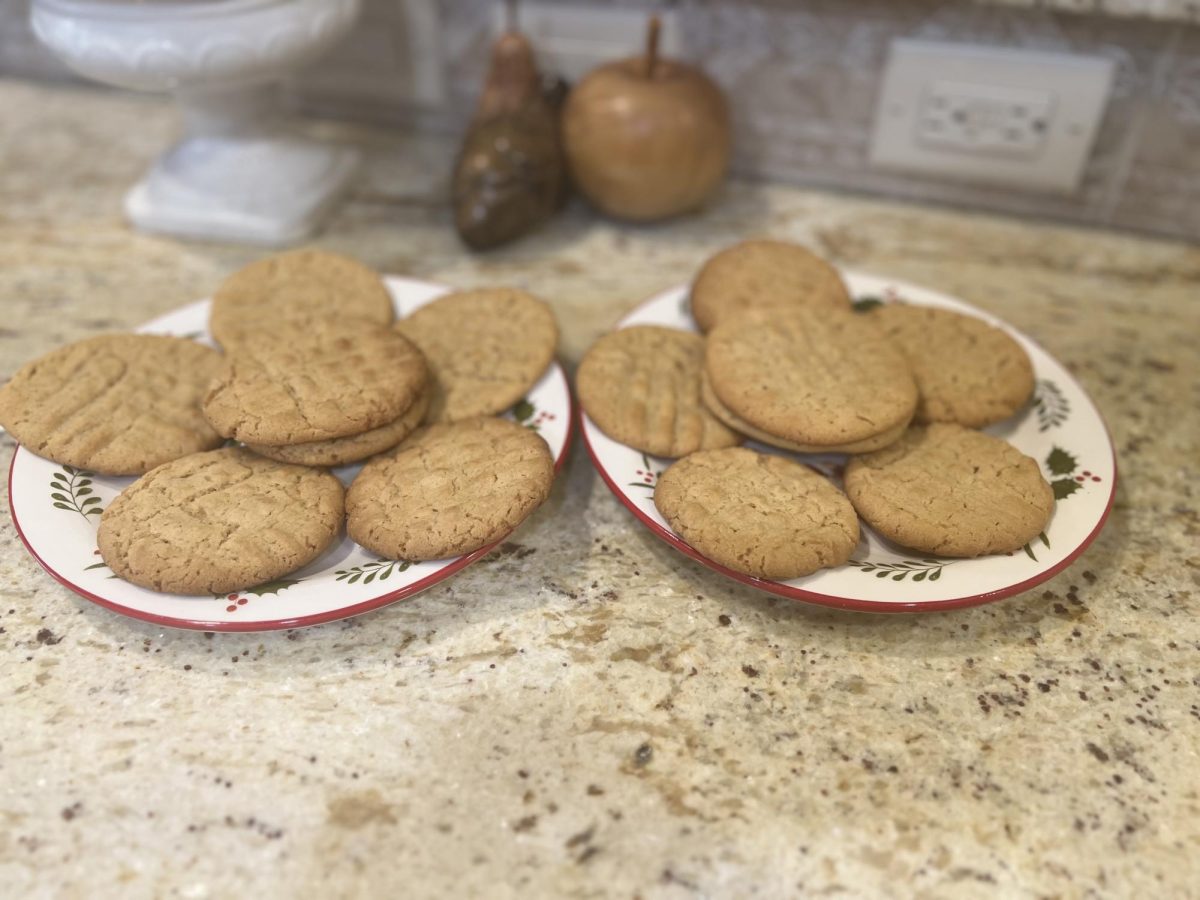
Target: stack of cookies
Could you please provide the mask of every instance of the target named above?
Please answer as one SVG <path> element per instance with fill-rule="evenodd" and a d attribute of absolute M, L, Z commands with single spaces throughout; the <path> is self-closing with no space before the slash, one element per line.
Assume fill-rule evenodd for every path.
<path fill-rule="evenodd" d="M 846 562 L 859 541 L 859 515 L 884 537 L 924 553 L 969 556 L 1016 550 L 1043 530 L 1053 510 L 1053 494 L 1036 463 L 1004 442 L 974 430 L 1010 417 L 1028 403 L 1034 384 L 1032 366 L 1021 346 L 1006 333 L 974 318 L 945 310 L 895 303 L 857 312 L 836 269 L 800 246 L 776 241 L 745 241 L 708 259 L 693 282 L 689 304 L 703 335 L 655 326 L 635 326 L 605 335 L 585 355 L 576 378 L 580 400 L 593 422 L 613 439 L 653 455 L 679 458 L 659 479 L 654 502 L 672 528 L 704 555 L 736 571 L 762 578 L 789 579 Z M 792 453 L 849 454 L 843 491 L 795 459 L 737 447 L 745 438 Z"/>
<path fill-rule="evenodd" d="M 154 590 L 190 594 L 236 590 L 286 575 L 319 557 L 346 527 L 352 538 L 385 557 L 417 560 L 445 558 L 484 547 L 510 532 L 547 498 L 555 469 L 548 447 L 537 433 L 498 417 L 531 388 L 554 358 L 558 330 L 551 309 L 526 293 L 505 289 L 476 290 L 443 296 L 397 323 L 390 293 L 379 275 L 351 258 L 303 249 L 258 261 L 229 277 L 214 296 L 209 327 L 224 354 L 180 338 L 117 334 L 81 341 L 26 365 L 0 392 L 0 420 L 26 448 L 55 461 L 104 474 L 143 476 L 123 492 L 101 515 L 98 543 L 104 561 L 122 578 Z M 347 492 L 327 468 L 366 461 Z"/>

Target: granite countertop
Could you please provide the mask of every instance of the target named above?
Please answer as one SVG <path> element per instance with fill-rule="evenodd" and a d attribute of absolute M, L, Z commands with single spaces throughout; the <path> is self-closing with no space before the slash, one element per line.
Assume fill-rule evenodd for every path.
<path fill-rule="evenodd" d="M 369 172 L 317 243 L 356 255 L 380 269 L 462 286 L 502 283 L 527 287 L 555 305 L 566 365 L 643 297 L 687 279 L 707 253 L 742 236 L 771 234 L 806 242 L 842 264 L 938 288 L 993 312 L 1032 335 L 1074 372 L 1107 416 L 1123 473 L 1108 526 L 1070 569 L 1027 594 L 982 607 L 933 615 L 889 617 L 825 610 L 762 594 L 708 572 L 652 537 L 608 492 L 578 445 L 548 504 L 491 557 L 414 598 L 353 620 L 283 633 L 235 635 L 167 630 L 114 615 L 65 590 L 38 568 L 7 521 L 0 530 L 0 879 L 8 896 L 493 896 L 635 897 L 849 895 L 1185 896 L 1200 884 L 1200 498 L 1196 494 L 1200 388 L 1200 249 L 1178 244 L 763 185 L 733 183 L 705 215 L 663 227 L 619 227 L 575 205 L 541 235 L 487 256 L 469 256 L 454 238 L 443 199 L 447 144 L 438 139 L 341 130 L 369 147 Z M 126 329 L 203 295 L 260 250 L 134 234 L 120 220 L 120 197 L 179 126 L 170 108 L 153 98 L 41 87 L 0 81 L 0 378 L 43 351 L 94 333 Z"/>

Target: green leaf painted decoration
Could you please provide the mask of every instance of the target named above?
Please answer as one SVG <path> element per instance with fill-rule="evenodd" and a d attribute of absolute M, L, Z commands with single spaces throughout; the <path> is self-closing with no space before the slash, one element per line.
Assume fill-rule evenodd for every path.
<path fill-rule="evenodd" d="M 535 408 L 527 399 L 523 398 L 512 407 L 512 412 L 517 421 L 524 423 L 530 419 L 535 413 Z"/>
<path fill-rule="evenodd" d="M 911 560 L 894 563 L 889 563 L 849 560 L 847 564 L 866 573 L 873 573 L 876 578 L 890 578 L 894 581 L 902 581 L 911 575 L 914 582 L 939 580 L 944 566 L 950 565 L 953 561 L 931 559 Z"/>
<path fill-rule="evenodd" d="M 1055 475 L 1068 475 L 1074 472 L 1078 464 L 1077 458 L 1055 445 L 1047 457 L 1046 464 L 1050 472 Z"/>
<path fill-rule="evenodd" d="M 390 577 L 394 572 L 403 572 L 411 566 L 411 561 L 402 561 L 382 560 L 376 562 L 368 563 L 335 572 L 335 580 L 344 581 L 348 584 L 357 583 L 361 580 L 364 585 L 376 580 L 383 581 Z"/>
<path fill-rule="evenodd" d="M 852 305 L 855 312 L 860 313 L 868 312 L 870 310 L 883 305 L 883 301 L 876 297 L 872 296 L 864 296 L 855 300 Z"/>
<path fill-rule="evenodd" d="M 53 474 L 50 481 L 51 492 L 49 496 L 53 503 L 54 508 L 76 512 L 86 519 L 90 516 L 99 514 L 103 511 L 100 498 L 93 495 L 93 474 L 64 464 L 62 470 Z"/>
<path fill-rule="evenodd" d="M 1038 561 L 1032 547 L 1032 542 L 1025 544 L 1023 548 L 1028 556 L 1035 561 Z M 1041 532 L 1038 537 L 1044 546 L 1048 549 L 1051 545 L 1045 532 Z"/>
<path fill-rule="evenodd" d="M 1054 382 L 1047 379 L 1040 379 L 1037 384 L 1037 390 L 1033 405 L 1038 417 L 1040 432 L 1044 432 L 1065 422 L 1070 412 L 1070 405 L 1062 391 Z"/>
<path fill-rule="evenodd" d="M 1080 488 L 1080 484 L 1071 478 L 1061 478 L 1051 482 L 1053 493 L 1056 500 L 1061 500 L 1068 497 Z"/>

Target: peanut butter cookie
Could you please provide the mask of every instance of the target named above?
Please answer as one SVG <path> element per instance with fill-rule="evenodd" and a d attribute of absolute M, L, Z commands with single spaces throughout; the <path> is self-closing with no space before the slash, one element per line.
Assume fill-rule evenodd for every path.
<path fill-rule="evenodd" d="M 426 422 L 451 422 L 482 415 L 492 415 L 506 411 L 531 389 L 554 359 L 559 330 L 550 306 L 522 291 L 505 288 L 491 288 L 451 293 L 427 304 L 396 324 L 396 328 L 424 352 L 432 372 L 434 390 Z"/>
<path fill-rule="evenodd" d="M 780 456 L 757 453 L 743 447 L 696 452 L 672 464 L 659 479 L 654 495 L 655 505 L 674 530 L 704 556 L 735 571 L 760 578 L 787 580 L 844 563 L 853 551 L 859 538 L 858 519 L 848 499 L 824 477 L 804 465 Z"/>
<path fill-rule="evenodd" d="M 853 445 L 859 453 L 876 449 L 894 440 L 912 418 L 917 402 L 917 389 L 904 357 L 875 323 L 853 312 L 797 310 L 741 315 L 724 321 L 709 333 L 706 350 L 706 369 L 714 396 L 731 412 L 759 430 L 809 448 L 833 451 Z"/>
<path fill-rule="evenodd" d="M 787 310 L 798 308 L 848 310 L 851 300 L 837 269 L 799 245 L 774 240 L 750 240 L 726 248 L 709 259 L 700 270 L 691 286 L 690 299 L 692 314 L 701 330 L 707 332 L 727 317 L 749 310 Z"/>
<path fill-rule="evenodd" d="M 0 422 L 22 446 L 52 461 L 111 475 L 140 475 L 163 462 L 221 445 L 223 439 L 202 416 L 200 405 L 206 387 L 221 365 L 221 355 L 206 346 L 176 337 L 135 334 L 115 334 L 89 338 L 58 349 L 22 367 L 0 391 Z"/>
<path fill-rule="evenodd" d="M 890 540 L 921 552 L 952 557 L 968 557 L 1018 550 L 1045 529 L 1054 510 L 1054 494 L 1035 461 L 1000 439 L 952 423 L 913 427 L 896 443 L 882 450 L 852 459 L 845 470 L 846 491 L 857 512 L 879 533 Z"/>
<path fill-rule="evenodd" d="M 279 326 L 270 340 L 239 344 L 229 353 L 201 403 L 206 418 L 221 435 L 249 443 L 278 445 L 327 440 L 359 434 L 395 421 L 414 403 L 426 385 L 428 374 L 423 355 L 397 331 L 360 320 L 343 319 L 314 328 L 310 323 L 291 323 Z"/>
<path fill-rule="evenodd" d="M 750 439 L 768 445 L 801 453 L 857 453 L 880 448 L 881 443 L 885 445 L 897 439 L 906 429 L 907 424 L 899 425 L 891 431 L 870 438 L 862 442 L 843 445 L 821 446 L 799 444 L 776 436 L 757 428 L 734 414 L 722 404 L 713 391 L 707 373 L 703 373 L 701 385 L 701 396 L 705 406 L 713 415 L 728 427 Z"/>
<path fill-rule="evenodd" d="M 953 422 L 972 428 L 980 428 L 1010 417 L 1028 401 L 1034 390 L 1033 368 L 1028 356 L 1018 342 L 1005 332 L 978 319 L 949 310 L 898 303 L 892 303 L 872 310 L 869 317 L 877 321 L 907 359 L 917 384 L 920 397 L 914 419 L 918 423 Z"/>
<path fill-rule="evenodd" d="M 101 515 L 97 541 L 103 561 L 121 578 L 151 590 L 182 594 L 220 594 L 253 586 L 291 573 L 319 556 L 340 533 L 344 510 L 344 491 L 338 479 L 323 470 L 269 461 L 242 448 L 231 447 L 188 456 L 153 469 L 121 493 Z"/>
<path fill-rule="evenodd" d="M 214 295 L 210 313 L 210 332 L 226 348 L 247 341 L 271 341 L 281 323 L 312 322 L 347 316 L 363 319 L 379 325 L 388 325 L 395 319 L 392 298 L 379 274 L 352 258 L 312 247 L 272 255 L 250 264 L 227 278 Z"/>
<path fill-rule="evenodd" d="M 700 399 L 700 383 L 703 363 L 704 337 L 693 333 L 659 326 L 643 325 L 620 329 L 601 337 L 586 353 L 577 371 L 576 386 L 584 410 L 603 432 L 617 441 L 658 456 L 679 457 L 698 450 L 734 446 L 742 439 L 705 408 Z"/>
<path fill-rule="evenodd" d="M 548 497 L 554 476 L 554 464 L 545 441 L 535 431 L 499 418 L 476 418 L 454 423 L 434 424 L 417 432 L 395 450 L 367 463 L 351 485 L 347 495 L 348 533 L 359 544 L 389 559 L 420 560 L 438 559 L 465 554 L 496 541 L 511 532 Z"/>
<path fill-rule="evenodd" d="M 293 464 L 328 467 L 346 465 L 362 461 L 396 446 L 418 427 L 427 411 L 430 392 L 427 387 L 406 412 L 394 421 L 362 433 L 342 438 L 286 445 L 247 444 L 248 448 L 265 457 Z"/>

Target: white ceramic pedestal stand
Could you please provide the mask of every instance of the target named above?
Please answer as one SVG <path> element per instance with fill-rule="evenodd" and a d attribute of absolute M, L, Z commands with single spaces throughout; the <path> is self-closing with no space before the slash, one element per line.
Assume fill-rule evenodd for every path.
<path fill-rule="evenodd" d="M 359 158 L 355 150 L 306 138 L 290 130 L 281 118 L 277 84 L 283 75 L 322 54 L 349 30 L 359 12 L 359 0 L 158 0 L 152 4 L 125 0 L 34 0 L 31 17 L 35 33 L 75 71 L 94 79 L 130 89 L 172 91 L 183 109 L 185 137 L 167 151 L 126 197 L 126 214 L 138 228 L 190 237 L 285 245 L 313 232 L 351 179 Z"/>

